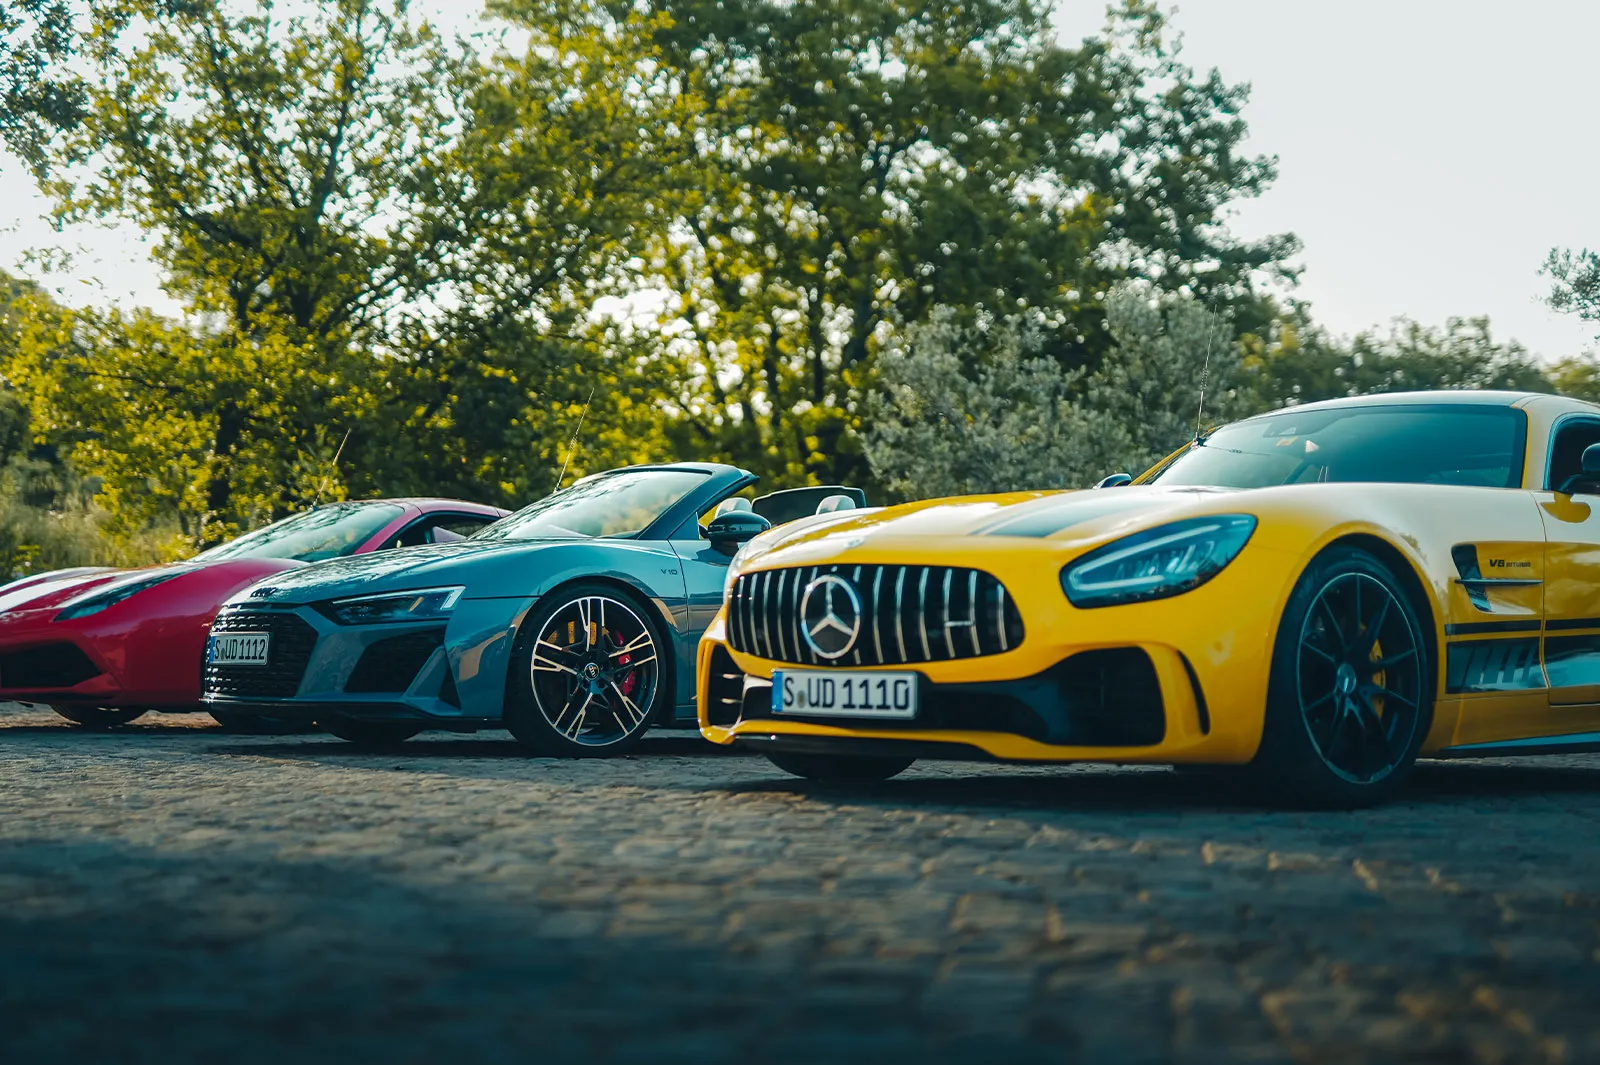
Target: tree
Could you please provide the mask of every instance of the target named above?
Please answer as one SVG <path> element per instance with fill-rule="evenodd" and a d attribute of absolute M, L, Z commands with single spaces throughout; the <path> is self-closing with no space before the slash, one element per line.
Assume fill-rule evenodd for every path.
<path fill-rule="evenodd" d="M 968 319 L 1028 317 L 1040 348 L 1067 369 L 1094 368 L 1113 343 L 1104 328 L 1104 293 L 1120 278 L 1138 277 L 1234 311 L 1241 329 L 1256 315 L 1251 273 L 1281 270 L 1293 239 L 1239 242 L 1221 224 L 1228 203 L 1258 193 L 1273 177 L 1273 163 L 1242 153 L 1244 90 L 1180 64 L 1155 5 L 1129 0 L 1115 8 L 1106 36 L 1070 50 L 1058 44 L 1045 7 L 1027 0 L 915 3 L 898 0 L 829 0 L 803 5 L 764 0 L 680 0 L 660 7 L 672 21 L 659 35 L 687 90 L 704 102 L 695 129 L 696 159 L 685 168 L 678 226 L 659 254 L 659 282 L 671 292 L 662 346 L 690 364 L 675 405 L 687 450 L 741 456 L 781 483 L 863 476 L 852 396 L 870 383 L 873 357 L 905 326 L 927 320 L 935 307 L 957 307 Z"/>
<path fill-rule="evenodd" d="M 557 4 L 502 0 L 491 9 L 512 24 L 526 43 L 516 52 L 499 47 L 465 73 L 459 136 L 427 169 L 419 225 L 450 244 L 450 253 L 427 278 L 438 314 L 404 323 L 383 401 L 395 417 L 390 483 L 514 499 L 550 491 L 563 464 L 574 474 L 612 463 L 667 458 L 656 395 L 673 361 L 648 357 L 628 328 L 608 325 L 599 308 L 627 289 L 640 261 L 671 221 L 664 204 L 664 184 L 686 153 L 693 100 L 672 82 L 653 37 L 661 22 L 656 16 L 575 0 Z M 566 448 L 580 417 L 585 427 L 578 456 Z"/>
<path fill-rule="evenodd" d="M 1405 319 L 1395 321 L 1386 333 L 1364 332 L 1344 343 L 1327 337 L 1302 315 L 1284 318 L 1271 333 L 1272 345 L 1255 341 L 1246 359 L 1243 404 L 1247 409 L 1266 410 L 1290 404 L 1371 393 L 1441 389 L 1495 389 L 1553 391 L 1548 375 L 1521 344 L 1495 341 L 1487 318 L 1450 319 L 1443 328 L 1430 328 Z"/>
<path fill-rule="evenodd" d="M 1187 297 L 1163 295 L 1146 283 L 1125 282 L 1113 288 L 1105 302 L 1112 345 L 1095 371 L 1065 370 L 1048 353 L 1041 331 L 1018 320 L 964 325 L 954 311 L 942 310 L 885 347 L 877 367 L 882 390 L 874 398 L 863 446 L 876 476 L 891 493 L 908 498 L 1013 490 L 1086 487 L 1109 473 L 1124 470 L 1137 474 L 1194 436 L 1199 409 L 1199 387 L 1205 381 L 1210 423 L 1237 413 L 1239 353 L 1228 324 Z"/>
<path fill-rule="evenodd" d="M 0 6 L 0 140 L 36 170 L 42 162 L 46 145 L 55 134 L 76 125 L 84 117 L 83 86 L 65 67 L 74 50 L 76 6 L 66 0 L 12 0 Z"/>
<path fill-rule="evenodd" d="M 1600 254 L 1586 249 L 1575 252 L 1569 249 L 1552 249 L 1544 267 L 1544 272 L 1553 279 L 1552 291 L 1548 301 L 1551 307 L 1559 312 L 1576 314 L 1582 320 L 1600 323 Z"/>
<path fill-rule="evenodd" d="M 589 454 L 639 456 L 661 418 L 643 395 L 654 390 L 638 358 L 614 359 L 593 307 L 618 285 L 618 264 L 641 253 L 666 221 L 658 185 L 688 127 L 675 113 L 689 97 L 666 83 L 650 17 L 579 1 L 499 4 L 528 42 L 520 51 L 443 41 L 400 0 L 334 0 L 282 17 L 270 4 L 125 0 L 141 19 L 139 36 L 120 35 L 110 15 L 86 38 L 85 61 L 93 71 L 84 121 L 52 144 L 52 191 L 63 220 L 110 215 L 131 219 L 156 236 L 155 257 L 191 320 L 164 324 L 146 316 L 79 316 L 70 345 L 40 345 L 30 370 L 62 431 L 109 415 L 80 383 L 113 380 L 129 410 L 186 422 L 181 433 L 157 420 L 128 430 L 172 448 L 165 461 L 132 447 L 163 468 L 206 471 L 198 499 L 185 472 L 180 511 L 200 506 L 200 540 L 307 503 L 340 440 L 350 434 L 331 492 L 453 491 L 510 501 L 548 490 L 584 401 L 595 398 L 589 443 L 614 442 Z M 113 456 L 83 443 L 82 452 L 116 482 Z"/>
<path fill-rule="evenodd" d="M 50 146 L 53 177 L 46 184 L 64 221 L 110 215 L 131 219 L 156 236 L 154 255 L 170 289 L 199 318 L 200 328 L 164 332 L 145 316 L 80 323 L 132 367 L 95 363 L 92 372 L 141 393 L 127 398 L 130 409 L 151 411 L 152 421 L 136 429 L 149 441 L 184 442 L 167 464 L 178 468 L 195 457 L 192 435 L 205 427 L 202 540 L 224 534 L 260 504 L 277 513 L 306 499 L 298 483 L 281 483 L 264 496 L 258 486 L 268 469 L 250 467 L 245 456 L 268 451 L 281 458 L 269 472 L 318 459 L 323 437 L 347 425 L 372 385 L 373 360 L 364 350 L 405 296 L 414 264 L 435 252 L 428 235 L 411 228 L 418 172 L 448 134 L 451 60 L 426 25 L 407 22 L 404 0 L 332 0 L 305 15 L 279 17 L 271 7 L 240 13 L 231 5 L 131 0 L 97 21 L 83 48 L 90 71 L 83 119 Z M 132 40 L 115 31 L 129 13 L 141 17 L 142 34 Z M 49 393 L 64 399 L 83 395 L 61 379 Z M 145 374 L 146 355 L 171 377 Z M 250 481 L 248 499 L 236 499 L 236 486 Z M 149 352 L 124 345 L 154 344 Z"/>
<path fill-rule="evenodd" d="M 870 411 L 862 444 L 874 477 L 892 497 L 907 499 L 964 495 L 1007 490 L 1062 488 L 1082 485 L 1127 445 L 1121 433 L 1109 438 L 1096 432 L 1097 422 L 1074 407 L 1072 394 L 1084 371 L 1064 371 L 1058 362 L 1042 354 L 1039 335 L 1016 321 L 964 324 L 954 309 L 941 308 L 887 343 L 879 356 L 878 389 L 869 399 Z"/>

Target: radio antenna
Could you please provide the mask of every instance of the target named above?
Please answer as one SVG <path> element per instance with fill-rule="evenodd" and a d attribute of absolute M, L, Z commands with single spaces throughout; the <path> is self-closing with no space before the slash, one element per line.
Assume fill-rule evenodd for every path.
<path fill-rule="evenodd" d="M 569 450 L 552 492 L 559 490 L 569 463 L 578 441 L 585 418 L 593 397 L 596 385 L 592 385 L 588 398 L 580 415 L 580 419 L 569 445 Z"/>
<path fill-rule="evenodd" d="M 348 428 L 336 453 L 317 490 L 312 505 L 313 510 L 319 505 L 321 495 L 326 487 L 329 480 L 336 469 L 344 447 L 348 441 L 352 428 Z"/>
<path fill-rule="evenodd" d="M 1209 373 L 1209 363 L 1212 351 L 1212 342 L 1214 338 L 1216 321 L 1218 317 L 1214 309 L 1210 310 L 1207 334 L 1207 342 L 1199 391 L 1199 395 L 1193 440 L 1197 442 L 1200 438 L 1203 416 L 1205 394 L 1208 383 Z"/>

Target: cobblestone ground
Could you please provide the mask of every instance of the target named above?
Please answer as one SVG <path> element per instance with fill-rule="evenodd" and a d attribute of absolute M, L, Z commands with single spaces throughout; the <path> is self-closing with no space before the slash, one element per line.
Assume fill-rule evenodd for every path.
<path fill-rule="evenodd" d="M 79 732 L 44 712 L 0 707 L 0 1062 L 291 1062 L 824 1061 L 1167 1062 L 1600 1061 L 1600 759 L 1424 765 L 1402 802 L 1361 814 L 1274 813 L 1232 805 L 1201 779 L 1160 770 L 921 767 L 889 784 L 845 791 L 799 786 L 754 757 L 720 753 L 681 733 L 653 740 L 633 759 L 579 762 L 524 759 L 501 732 L 474 738 L 421 737 L 392 754 L 364 755 L 328 737 L 249 738 L 224 735 L 203 718 L 163 717 L 110 735 Z"/>

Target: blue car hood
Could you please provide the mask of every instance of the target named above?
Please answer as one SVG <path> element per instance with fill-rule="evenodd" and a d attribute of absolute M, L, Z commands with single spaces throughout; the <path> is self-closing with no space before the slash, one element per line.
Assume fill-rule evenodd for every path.
<path fill-rule="evenodd" d="M 394 549 L 322 562 L 274 576 L 234 596 L 229 602 L 306 604 L 332 598 L 443 585 L 466 585 L 466 597 L 503 597 L 514 592 L 505 585 L 505 564 L 518 565 L 518 556 L 531 556 L 549 548 L 590 542 L 567 540 L 468 540 L 459 542 Z"/>

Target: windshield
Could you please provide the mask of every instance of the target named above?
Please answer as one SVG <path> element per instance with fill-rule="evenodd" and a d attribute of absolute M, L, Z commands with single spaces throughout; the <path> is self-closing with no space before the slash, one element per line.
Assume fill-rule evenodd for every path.
<path fill-rule="evenodd" d="M 637 535 L 697 486 L 705 483 L 706 474 L 683 470 L 639 470 L 599 476 L 579 482 L 530 505 L 474 535 L 473 539 L 513 539 L 622 537 Z"/>
<path fill-rule="evenodd" d="M 273 558 L 314 562 L 353 554 L 374 535 L 404 512 L 403 506 L 390 503 L 344 503 L 321 507 L 298 514 L 246 534 L 228 543 L 202 553 L 197 559 Z"/>
<path fill-rule="evenodd" d="M 1381 405 L 1301 411 L 1290 410 L 1226 426 L 1203 438 L 1166 467 L 1142 482 L 1173 486 L 1248 488 L 1311 482 L 1370 482 L 1435 484 L 1505 488 L 1520 486 L 1526 416 L 1507 406 L 1453 405 Z"/>

